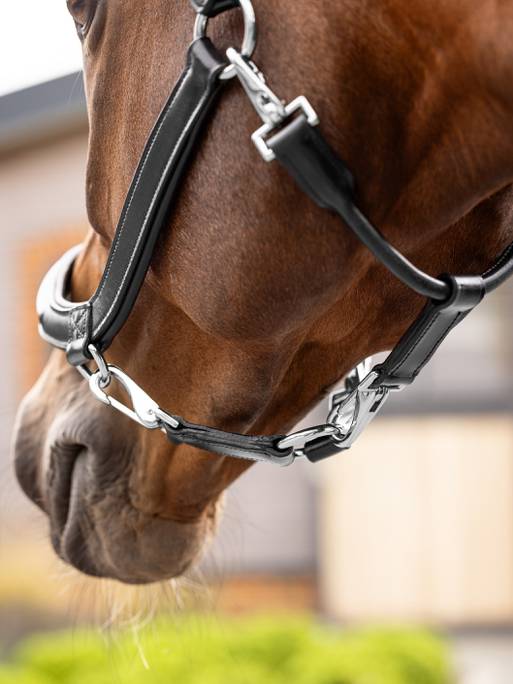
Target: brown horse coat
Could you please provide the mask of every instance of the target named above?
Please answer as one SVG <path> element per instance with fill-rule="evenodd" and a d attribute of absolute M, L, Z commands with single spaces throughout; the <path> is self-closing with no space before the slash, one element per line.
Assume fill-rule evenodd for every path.
<path fill-rule="evenodd" d="M 287 430 L 346 372 L 365 356 L 393 346 L 423 302 L 393 278 L 336 218 L 315 206 L 277 165 L 264 165 L 248 139 L 258 122 L 240 87 L 230 82 L 192 166 L 133 313 L 108 354 L 164 407 L 195 421 L 234 431 L 271 433 Z M 390 241 L 427 272 L 478 273 L 513 239 L 513 128 L 513 3 L 493 0 L 407 0 L 255 1 L 261 39 L 255 57 L 275 90 L 287 100 L 305 93 L 320 115 L 322 129 L 356 177 L 359 204 Z M 180 574 L 197 556 L 214 526 L 219 495 L 249 464 L 168 444 L 160 434 L 147 433 L 94 402 L 77 373 L 67 366 L 62 354 L 54 353 L 43 375 L 20 409 L 15 449 L 18 476 L 26 492 L 49 514 L 53 544 L 61 556 L 87 573 L 116 577 L 128 582 L 144 582 Z M 91 229 L 72 284 L 75 299 L 88 298 L 98 282 L 128 186 L 150 129 L 182 67 L 194 20 L 186 0 L 147 0 L 143 2 L 67 0 L 83 34 L 85 74 L 91 128 L 87 180 L 87 204 Z M 211 29 L 215 44 L 236 43 L 238 21 L 234 11 L 216 19 Z"/>

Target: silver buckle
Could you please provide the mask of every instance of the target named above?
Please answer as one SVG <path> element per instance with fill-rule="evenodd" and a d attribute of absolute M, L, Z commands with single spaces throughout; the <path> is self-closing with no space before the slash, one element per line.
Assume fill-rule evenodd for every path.
<path fill-rule="evenodd" d="M 334 438 L 340 449 L 349 449 L 355 441 L 379 411 L 388 397 L 390 390 L 386 387 L 373 388 L 372 385 L 379 376 L 376 371 L 372 371 L 351 391 L 345 390 L 333 393 L 330 399 L 330 409 L 326 423 L 338 427 L 340 436 Z"/>
<path fill-rule="evenodd" d="M 308 100 L 305 96 L 299 96 L 285 106 L 285 112 L 286 116 L 278 123 L 281 123 L 297 111 L 301 111 L 305 116 L 310 126 L 317 126 L 319 123 L 318 115 Z M 261 155 L 265 162 L 270 162 L 276 158 L 274 151 L 266 144 L 266 139 L 273 130 L 277 128 L 278 124 L 266 124 L 263 125 L 252 134 L 251 138 L 257 149 Z"/>
<path fill-rule="evenodd" d="M 284 449 L 292 448 L 296 456 L 304 456 L 304 449 L 311 442 L 323 437 L 330 437 L 334 446 L 342 450 L 350 448 L 355 441 L 379 411 L 388 397 L 391 389 L 387 387 L 372 387 L 379 374 L 376 370 L 371 370 L 373 358 L 369 357 L 346 376 L 344 388 L 332 393 L 330 397 L 329 411 L 326 424 L 293 433 L 281 440 L 277 445 L 279 449 Z"/>
<path fill-rule="evenodd" d="M 254 144 L 264 160 L 269 163 L 275 159 L 275 153 L 267 146 L 266 139 L 270 133 L 295 113 L 301 111 L 305 116 L 309 125 L 316 127 L 319 123 L 319 118 L 315 110 L 306 97 L 302 95 L 297 97 L 286 105 L 267 85 L 264 77 L 255 64 L 232 48 L 228 48 L 227 57 L 235 69 L 238 77 L 256 111 L 265 123 L 250 136 Z"/>

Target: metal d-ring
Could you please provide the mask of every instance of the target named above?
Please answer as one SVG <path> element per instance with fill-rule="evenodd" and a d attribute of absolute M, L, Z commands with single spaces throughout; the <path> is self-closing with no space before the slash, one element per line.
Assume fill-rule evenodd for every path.
<path fill-rule="evenodd" d="M 294 452 L 299 455 L 303 455 L 303 449 L 311 442 L 324 437 L 330 437 L 335 439 L 341 435 L 340 430 L 336 425 L 326 424 L 322 424 L 290 434 L 281 439 L 277 444 L 278 450 L 286 450 L 292 448 Z"/>
<path fill-rule="evenodd" d="M 256 46 L 257 36 L 256 18 L 251 0 L 237 0 L 242 11 L 244 20 L 244 33 L 242 45 L 239 53 L 249 60 L 252 56 Z M 205 37 L 208 23 L 209 17 L 201 13 L 197 13 L 194 29 L 194 40 Z M 218 77 L 222 80 L 227 80 L 236 76 L 236 71 L 233 64 L 228 64 Z"/>

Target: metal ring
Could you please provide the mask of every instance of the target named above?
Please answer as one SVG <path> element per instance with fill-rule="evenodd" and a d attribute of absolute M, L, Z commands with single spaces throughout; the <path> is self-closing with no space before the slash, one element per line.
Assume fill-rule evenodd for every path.
<path fill-rule="evenodd" d="M 102 389 L 104 389 L 110 384 L 111 378 L 111 373 L 107 363 L 102 355 L 96 348 L 93 344 L 88 345 L 88 350 L 92 357 L 98 368 L 99 378 L 99 384 Z"/>
<path fill-rule="evenodd" d="M 251 0 L 238 0 L 239 5 L 243 13 L 244 21 L 244 33 L 242 45 L 239 53 L 249 60 L 252 56 L 256 46 L 257 34 L 256 19 Z M 201 13 L 197 13 L 194 29 L 194 40 L 205 37 L 208 23 L 209 17 Z M 222 80 L 227 80 L 236 76 L 236 71 L 233 64 L 228 64 L 218 77 Z"/>

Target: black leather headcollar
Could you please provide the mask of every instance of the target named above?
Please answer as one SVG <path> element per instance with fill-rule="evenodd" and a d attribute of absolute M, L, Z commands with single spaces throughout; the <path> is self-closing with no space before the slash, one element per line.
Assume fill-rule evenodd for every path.
<path fill-rule="evenodd" d="M 335 399 L 327 424 L 289 436 L 259 437 L 227 433 L 211 427 L 192 424 L 179 417 L 162 411 L 125 375 L 125 389 L 133 388 L 148 410 L 127 412 L 146 427 L 164 429 L 170 440 L 230 456 L 288 464 L 299 454 L 316 461 L 350 447 L 365 425 L 380 408 L 389 391 L 410 384 L 433 355 L 447 334 L 489 293 L 513 274 L 513 246 L 509 247 L 483 276 L 434 276 L 424 273 L 393 247 L 359 210 L 354 198 L 354 179 L 341 158 L 322 135 L 311 107 L 301 96 L 286 107 L 267 87 L 249 58 L 237 53 L 229 58 L 265 125 L 252 136 L 265 159 L 276 159 L 317 205 L 338 214 L 342 220 L 382 263 L 404 283 L 429 301 L 386 360 L 354 384 L 351 377 Z M 109 380 L 109 367 L 92 374 L 85 366 L 94 351 L 103 364 L 101 353 L 106 350 L 129 316 L 149 266 L 159 233 L 169 222 L 173 199 L 223 80 L 219 77 L 227 65 L 206 37 L 197 39 L 189 49 L 186 67 L 157 121 L 147 142 L 127 196 L 100 284 L 89 302 L 74 303 L 68 300 L 70 276 L 79 247 L 65 254 L 42 282 L 37 305 L 42 337 L 67 352 L 68 360 L 88 378 L 92 389 L 103 402 L 114 404 L 103 390 Z M 196 11 L 210 17 L 238 5 L 238 0 L 190 0 Z M 352 421 L 347 422 L 348 407 L 355 412 Z M 123 378 L 123 372 L 116 368 L 116 377 Z"/>

